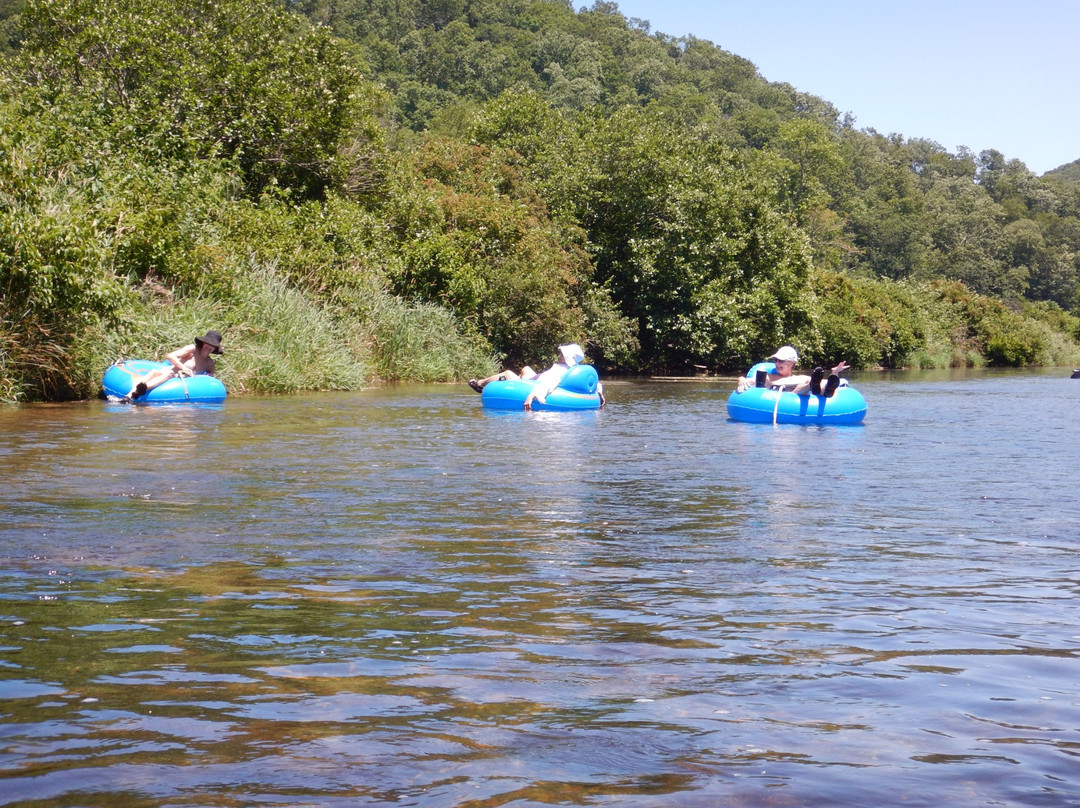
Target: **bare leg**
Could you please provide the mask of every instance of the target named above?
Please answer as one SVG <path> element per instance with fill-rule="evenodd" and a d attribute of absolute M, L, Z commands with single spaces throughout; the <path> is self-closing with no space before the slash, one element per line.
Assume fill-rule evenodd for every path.
<path fill-rule="evenodd" d="M 523 376 L 526 371 L 531 372 L 530 368 L 526 367 L 523 371 L 523 375 L 519 376 L 516 372 L 508 369 L 483 379 L 470 379 L 469 384 L 476 392 L 481 392 L 484 386 L 493 381 L 502 381 L 517 380 L 521 378 L 534 378 L 535 374 L 532 376 Z"/>
<path fill-rule="evenodd" d="M 143 395 L 171 378 L 175 375 L 175 371 L 171 368 L 162 368 L 164 369 L 154 370 L 140 378 L 133 379 L 133 385 L 131 390 L 128 395 L 129 398 L 136 398 Z"/>
<path fill-rule="evenodd" d="M 811 385 L 811 380 L 810 376 L 804 375 L 793 375 L 777 382 L 782 385 L 784 390 L 795 393 L 799 395 L 807 395 Z"/>

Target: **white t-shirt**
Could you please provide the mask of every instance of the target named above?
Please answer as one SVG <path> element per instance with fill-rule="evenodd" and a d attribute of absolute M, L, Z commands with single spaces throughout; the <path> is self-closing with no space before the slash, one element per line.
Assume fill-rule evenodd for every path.
<path fill-rule="evenodd" d="M 535 397 L 539 402 L 544 403 L 547 395 L 551 393 L 559 384 L 570 369 L 570 367 L 562 363 L 554 363 L 552 367 L 540 374 L 536 379 L 534 383 L 534 391 Z"/>

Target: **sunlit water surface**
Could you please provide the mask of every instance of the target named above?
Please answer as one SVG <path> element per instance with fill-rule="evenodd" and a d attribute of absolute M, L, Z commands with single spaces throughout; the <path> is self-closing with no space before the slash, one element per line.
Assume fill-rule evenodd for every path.
<path fill-rule="evenodd" d="M 157 408 L 94 403 L 0 409 L 0 805 L 58 806 L 848 806 L 1080 805 L 1080 585 L 1076 453 L 1080 384 L 1061 371 L 869 375 L 854 378 L 870 405 L 861 427 L 755 426 L 728 421 L 724 405 L 731 382 L 610 382 L 605 411 L 569 414 L 487 412 L 465 385 L 404 387 L 345 394 L 230 399 L 222 406 Z"/>

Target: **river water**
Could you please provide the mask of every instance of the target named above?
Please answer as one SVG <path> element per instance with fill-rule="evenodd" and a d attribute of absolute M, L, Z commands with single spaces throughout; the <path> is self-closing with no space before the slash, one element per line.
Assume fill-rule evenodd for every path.
<path fill-rule="evenodd" d="M 467 386 L 407 386 L 344 394 L 232 399 L 220 406 L 138 407 L 99 402 L 0 409 L 0 806 L 469 806 L 1080 806 L 1080 576 L 1075 442 L 1080 383 L 1057 371 L 866 374 L 852 378 L 870 405 L 862 427 L 741 425 L 725 418 L 730 382 L 609 382 L 605 411 L 567 414 L 487 412 Z"/>

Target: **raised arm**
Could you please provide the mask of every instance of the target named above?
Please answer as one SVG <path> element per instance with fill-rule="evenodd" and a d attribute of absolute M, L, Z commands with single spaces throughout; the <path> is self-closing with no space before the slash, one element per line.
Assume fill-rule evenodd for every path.
<path fill-rule="evenodd" d="M 185 363 L 193 358 L 195 355 L 196 348 L 194 344 L 190 344 L 177 349 L 166 356 L 166 360 L 184 374 L 191 375 L 191 370 Z"/>

